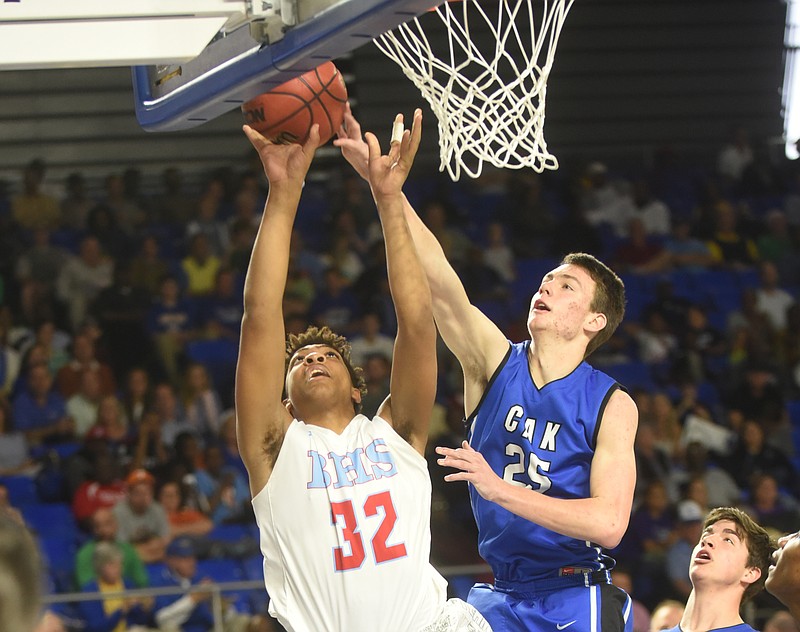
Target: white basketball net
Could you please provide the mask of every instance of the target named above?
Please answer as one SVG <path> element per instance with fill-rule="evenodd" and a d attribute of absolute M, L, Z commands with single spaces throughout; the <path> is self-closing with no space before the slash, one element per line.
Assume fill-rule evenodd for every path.
<path fill-rule="evenodd" d="M 543 134 L 546 87 L 562 25 L 574 0 L 482 0 L 465 0 L 455 3 L 446 2 L 432 11 L 401 25 L 375 40 L 379 49 L 401 67 L 405 75 L 417 86 L 437 117 L 440 141 L 440 171 L 446 169 L 454 181 L 459 179 L 462 168 L 470 177 L 478 178 L 485 162 L 500 168 L 531 168 L 538 172 L 558 168 L 558 161 L 547 149 Z M 437 14 L 445 28 L 450 51 L 433 49 L 421 23 Z M 493 50 L 480 51 L 480 38 L 494 38 L 484 49 L 494 46 Z M 480 4 L 497 10 L 493 20 Z M 534 15 L 534 3 L 538 6 L 538 20 Z M 474 22 L 472 35 L 470 31 L 470 19 Z"/>

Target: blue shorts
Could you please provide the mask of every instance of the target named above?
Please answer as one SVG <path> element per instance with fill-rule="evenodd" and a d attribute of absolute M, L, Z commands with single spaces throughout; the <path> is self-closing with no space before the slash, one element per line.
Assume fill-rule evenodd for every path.
<path fill-rule="evenodd" d="M 533 593 L 504 590 L 488 584 L 476 584 L 469 593 L 468 600 L 485 618 L 494 632 L 528 632 L 532 631 L 553 632 L 633 632 L 632 602 L 627 593 L 608 582 L 586 586 L 580 585 Z"/>

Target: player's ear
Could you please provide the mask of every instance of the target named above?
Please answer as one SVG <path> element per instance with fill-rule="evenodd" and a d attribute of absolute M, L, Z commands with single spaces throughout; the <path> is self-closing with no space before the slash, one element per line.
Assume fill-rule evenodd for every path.
<path fill-rule="evenodd" d="M 586 323 L 586 328 L 591 332 L 595 333 L 600 331 L 606 327 L 608 321 L 606 315 L 602 313 L 597 312 L 593 312 L 589 314 Z"/>
<path fill-rule="evenodd" d="M 292 416 L 293 418 L 296 417 L 293 405 L 290 400 L 289 398 L 285 398 L 282 402 L 284 406 L 287 410 Z"/>
<path fill-rule="evenodd" d="M 351 390 L 351 399 L 354 404 L 360 404 L 362 401 L 362 393 L 358 388 L 352 387 Z"/>
<path fill-rule="evenodd" d="M 742 577 L 742 581 L 748 584 L 752 584 L 758 581 L 762 574 L 762 570 L 758 567 L 748 567 L 745 571 Z"/>

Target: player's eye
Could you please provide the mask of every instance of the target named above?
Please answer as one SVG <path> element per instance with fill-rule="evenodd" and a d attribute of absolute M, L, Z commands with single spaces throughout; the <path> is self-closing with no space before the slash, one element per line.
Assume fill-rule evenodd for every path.
<path fill-rule="evenodd" d="M 332 351 L 328 351 L 326 354 L 327 357 L 337 357 L 337 355 L 336 353 Z"/>

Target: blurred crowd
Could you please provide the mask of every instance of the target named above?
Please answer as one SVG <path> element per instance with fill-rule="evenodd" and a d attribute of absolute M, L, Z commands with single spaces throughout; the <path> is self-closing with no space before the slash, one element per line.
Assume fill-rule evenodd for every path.
<path fill-rule="evenodd" d="M 247 477 L 237 450 L 233 389 L 244 275 L 267 193 L 263 176 L 248 165 L 222 168 L 202 178 L 200 187 L 188 187 L 178 169 L 166 168 L 158 185 L 145 190 L 137 168 L 109 175 L 92 189 L 79 172 L 51 182 L 43 160 L 25 165 L 18 181 L 0 192 L 0 482 L 28 478 L 36 497 L 19 502 L 68 505 L 76 526 L 76 553 L 70 574 L 55 578 L 55 590 L 98 589 L 99 583 L 151 584 L 154 563 L 174 578 L 180 559 L 246 559 L 259 553 L 256 536 L 237 541 L 213 536 L 224 525 L 253 525 Z M 639 602 L 638 630 L 648 630 L 649 613 L 666 598 L 684 602 L 689 592 L 688 565 L 703 517 L 712 506 L 740 506 L 778 535 L 800 528 L 800 457 L 800 245 L 800 167 L 761 158 L 738 128 L 712 164 L 688 166 L 666 149 L 647 167 L 617 169 L 595 160 L 551 173 L 489 172 L 476 181 L 454 183 L 429 174 L 413 173 L 407 194 L 457 270 L 471 299 L 515 341 L 526 338 L 527 304 L 543 276 L 567 251 L 590 251 L 611 265 L 626 281 L 629 311 L 617 335 L 588 360 L 627 386 L 641 411 L 636 446 L 638 481 L 630 528 L 615 555 L 618 576 Z M 368 389 L 363 412 L 373 414 L 388 393 L 395 322 L 387 282 L 381 232 L 368 187 L 345 169 L 333 169 L 308 182 L 298 213 L 284 307 L 287 332 L 301 332 L 310 324 L 327 325 L 351 338 L 354 362 L 364 367 Z M 432 454 L 434 562 L 442 566 L 476 563 L 475 528 L 465 487 L 445 484 Z M 440 344 L 438 397 L 429 445 L 456 444 L 464 436 L 462 380 L 456 360 Z M 779 607 L 765 594 L 753 606 L 762 623 Z M 0 509 L 15 512 L 9 487 L 0 486 Z M 120 566 L 119 577 L 97 578 L 108 564 Z M 472 576 L 450 582 L 456 593 L 475 580 Z"/>

